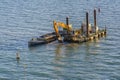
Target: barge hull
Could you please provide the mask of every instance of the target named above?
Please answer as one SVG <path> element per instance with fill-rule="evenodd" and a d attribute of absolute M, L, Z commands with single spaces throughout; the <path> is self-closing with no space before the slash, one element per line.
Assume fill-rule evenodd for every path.
<path fill-rule="evenodd" d="M 45 44 L 52 42 L 57 40 L 57 36 L 56 36 L 55 32 L 51 32 L 53 33 L 48 33 L 44 35 L 40 36 L 37 38 L 32 38 L 29 42 L 28 40 L 28 45 L 29 47 L 34 46 Z M 62 34 L 62 31 L 59 32 Z"/>

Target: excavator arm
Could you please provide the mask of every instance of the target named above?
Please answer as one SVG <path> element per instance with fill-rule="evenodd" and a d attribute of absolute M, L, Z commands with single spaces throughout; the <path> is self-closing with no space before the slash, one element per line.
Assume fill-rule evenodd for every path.
<path fill-rule="evenodd" d="M 68 30 L 68 32 L 72 30 L 71 26 L 70 28 L 69 25 L 64 24 L 66 23 L 53 21 L 53 26 L 56 33 L 56 35 L 58 39 L 59 42 L 62 42 L 62 38 L 60 34 L 59 33 L 58 27 L 61 27 L 67 30 Z"/>

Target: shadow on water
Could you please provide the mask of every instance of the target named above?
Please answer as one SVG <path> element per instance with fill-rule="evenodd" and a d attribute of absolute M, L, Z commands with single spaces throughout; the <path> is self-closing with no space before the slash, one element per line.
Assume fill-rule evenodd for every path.
<path fill-rule="evenodd" d="M 19 58 L 16 57 L 16 73 L 20 75 L 14 75 L 16 76 L 15 79 L 16 80 L 22 79 L 23 80 L 27 80 L 28 71 L 27 70 L 29 65 L 27 61 L 27 57 L 25 55 L 23 58 L 23 54 L 27 53 L 25 52 L 27 51 L 23 52 L 25 51 L 20 51 L 19 54 Z"/>
<path fill-rule="evenodd" d="M 101 45 L 100 44 L 103 39 L 101 41 L 100 39 L 96 39 L 96 40 L 86 42 L 77 44 L 78 43 L 53 43 L 42 46 L 39 46 L 32 49 L 32 51 L 37 51 L 35 50 L 43 51 L 41 50 L 42 48 L 44 52 L 45 50 L 46 52 L 47 47 L 52 48 L 52 51 L 50 52 L 48 51 L 51 49 L 47 50 L 47 53 L 50 53 L 53 52 L 52 57 L 53 59 L 54 57 L 54 60 L 52 66 L 54 66 L 55 75 L 57 75 L 59 79 L 59 74 L 60 75 L 62 75 L 63 77 L 64 72 L 63 74 L 64 70 L 68 70 L 70 67 L 70 70 L 73 66 L 74 68 L 74 63 L 76 66 L 76 62 L 79 63 L 85 63 L 81 65 L 85 65 L 86 61 L 88 63 L 92 61 L 93 62 L 95 58 L 94 58 L 95 56 L 100 54 L 101 50 L 100 49 Z"/>
<path fill-rule="evenodd" d="M 54 67 L 55 75 L 59 78 L 57 79 L 61 78 L 60 79 L 64 78 L 63 79 L 67 77 L 67 75 L 68 74 L 69 75 L 71 75 L 71 73 L 69 73 L 66 72 L 71 72 L 68 70 L 73 70 L 76 68 L 74 67 L 80 66 L 91 65 L 91 61 L 92 62 L 98 61 L 97 60 L 96 56 L 100 56 L 99 55 L 101 51 L 100 49 L 101 45 L 100 46 L 101 40 L 99 39 L 95 39 L 97 40 L 90 41 L 83 43 L 78 43 L 80 44 L 75 43 L 59 44 L 55 46 L 55 54 L 54 63 Z M 62 78 L 60 77 L 61 75 L 62 77 Z M 67 74 L 64 74 L 66 73 L 67 73 Z M 80 64 L 82 65 L 79 65 Z"/>
<path fill-rule="evenodd" d="M 78 51 L 80 49 L 78 49 L 80 45 L 75 43 L 64 43 L 62 44 L 63 43 L 56 45 L 55 50 L 55 58 L 59 60 L 61 58 L 68 57 L 72 56 L 73 53 Z"/>
<path fill-rule="evenodd" d="M 42 46 L 44 45 L 38 45 L 36 46 L 28 46 L 28 47 L 30 51 L 34 51 L 38 49 Z"/>
<path fill-rule="evenodd" d="M 99 53 L 101 45 L 100 47 L 100 40 L 98 38 L 96 39 L 85 43 L 86 48 L 85 46 L 86 50 L 86 53 L 89 55 L 93 55 L 94 53 L 94 55 Z"/>
<path fill-rule="evenodd" d="M 28 46 L 29 51 L 33 52 L 32 51 L 34 52 L 34 51 L 38 50 L 42 50 L 50 48 L 57 44 L 55 40 L 54 42 L 49 43 L 40 45 L 32 46 Z"/>
<path fill-rule="evenodd" d="M 66 70 L 70 69 L 76 65 L 77 65 L 76 62 L 77 60 L 77 63 L 82 63 L 86 62 L 88 63 L 92 60 L 93 62 L 94 57 L 98 54 L 100 53 L 100 46 L 101 48 L 100 44 L 101 40 L 99 39 L 95 39 L 97 40 L 94 40 L 82 43 L 57 43 L 56 42 L 54 43 L 47 44 L 33 47 L 29 47 L 30 52 L 34 52 L 34 53 L 38 51 L 38 52 L 42 52 L 48 54 L 52 52 L 52 53 L 54 52 L 55 54 L 51 54 L 47 56 L 50 56 L 54 58 L 53 64 L 56 77 L 59 79 L 60 75 L 62 75 L 62 77 L 66 72 L 64 70 L 68 71 Z M 24 73 L 26 77 L 27 72 L 25 67 Z M 51 51 L 51 52 L 48 51 L 52 50 Z M 85 65 L 84 63 L 83 65 Z M 65 73 L 63 73 L 64 71 Z M 54 55 L 56 56 L 53 56 Z"/>
<path fill-rule="evenodd" d="M 16 73 L 20 75 L 15 76 L 17 77 L 15 78 L 18 79 L 22 78 L 23 80 L 27 80 L 27 65 L 22 63 L 20 60 L 17 60 L 16 69 Z"/>
<path fill-rule="evenodd" d="M 78 54 L 79 53 L 80 54 L 84 52 L 84 54 L 91 55 L 91 54 L 95 54 L 99 53 L 100 49 L 99 51 L 100 43 L 99 45 L 100 41 L 99 39 L 95 39 L 95 40 L 88 41 L 88 42 L 81 43 L 77 44 L 79 43 L 74 43 L 60 44 L 56 45 L 55 50 L 55 55 L 56 59 L 59 59 L 65 57 L 70 57 L 76 54 L 77 53 Z"/>

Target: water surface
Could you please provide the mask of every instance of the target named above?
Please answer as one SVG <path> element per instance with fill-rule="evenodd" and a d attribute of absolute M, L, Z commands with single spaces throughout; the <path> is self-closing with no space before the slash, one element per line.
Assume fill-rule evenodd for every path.
<path fill-rule="evenodd" d="M 0 0 L 0 56 L 0 80 L 119 80 L 120 78 L 120 58 L 119 60 L 120 54 L 120 37 L 120 30 L 119 24 L 120 18 L 120 1 L 118 0 L 98 0 L 100 1 L 94 0 L 51 0 Z M 93 23 L 93 9 L 96 8 L 100 8 L 101 10 L 97 17 L 99 27 L 102 28 L 107 27 L 107 37 L 102 38 L 98 40 L 88 42 L 79 44 L 72 43 L 68 44 L 63 44 L 56 42 L 58 41 L 54 42 L 48 44 L 32 48 L 29 48 L 27 42 L 33 37 L 34 37 L 53 31 L 53 20 L 65 22 L 66 15 L 70 17 L 70 22 L 73 26 L 75 28 L 79 28 L 81 24 L 82 21 L 85 20 L 85 13 L 87 10 L 90 14 L 90 22 Z M 16 60 L 16 54 L 19 50 L 20 54 L 20 60 L 18 63 Z"/>

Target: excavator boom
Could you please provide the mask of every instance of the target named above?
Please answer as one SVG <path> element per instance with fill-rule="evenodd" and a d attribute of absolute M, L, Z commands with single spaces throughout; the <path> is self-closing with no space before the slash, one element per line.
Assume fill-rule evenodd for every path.
<path fill-rule="evenodd" d="M 66 23 L 53 21 L 53 26 L 56 33 L 56 35 L 58 39 L 58 41 L 62 42 L 62 38 L 60 34 L 59 33 L 58 27 L 62 27 L 62 28 L 67 30 L 68 32 L 72 30 L 71 26 L 70 28 L 69 25 L 64 24 Z"/>

